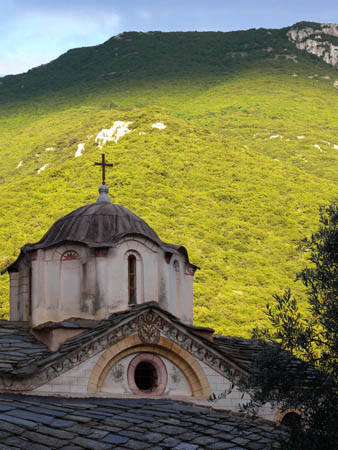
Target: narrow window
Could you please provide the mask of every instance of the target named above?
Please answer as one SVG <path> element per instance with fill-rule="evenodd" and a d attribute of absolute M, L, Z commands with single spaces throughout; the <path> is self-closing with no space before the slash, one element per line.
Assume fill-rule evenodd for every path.
<path fill-rule="evenodd" d="M 178 261 L 175 261 L 173 265 L 175 273 L 176 301 L 176 313 L 175 311 L 176 316 L 180 317 L 181 309 L 181 298 L 180 292 L 181 288 L 180 271 L 180 267 Z"/>
<path fill-rule="evenodd" d="M 28 313 L 30 319 L 32 315 L 32 268 L 30 265 L 29 272 L 29 296 Z"/>
<path fill-rule="evenodd" d="M 128 257 L 128 283 L 129 299 L 128 303 L 131 305 L 136 304 L 136 258 L 133 254 Z"/>

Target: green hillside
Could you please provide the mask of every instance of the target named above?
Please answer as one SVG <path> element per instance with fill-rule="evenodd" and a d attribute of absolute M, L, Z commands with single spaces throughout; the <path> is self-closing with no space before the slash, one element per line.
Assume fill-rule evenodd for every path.
<path fill-rule="evenodd" d="M 39 239 L 55 220 L 83 204 L 95 201 L 101 173 L 93 165 L 104 150 L 108 161 L 116 164 L 108 176 L 112 200 L 127 207 L 148 222 L 164 241 L 185 245 L 189 252 L 190 260 L 201 268 L 196 275 L 194 297 L 195 324 L 215 327 L 220 333 L 247 336 L 254 325 L 265 323 L 264 309 L 272 294 L 292 284 L 296 274 L 304 264 L 305 256 L 297 251 L 297 242 L 317 227 L 319 206 L 338 198 L 338 90 L 333 87 L 338 72 L 318 59 L 296 49 L 286 38 L 287 29 L 277 30 L 260 29 L 227 33 L 198 32 L 180 33 L 123 33 L 99 46 L 72 50 L 51 63 L 23 74 L 0 78 L 0 266 L 4 267 L 17 256 L 22 245 Z M 129 122 L 129 133 L 99 148 L 95 138 L 103 128 L 111 128 L 116 121 Z M 1 310 L 4 317 L 8 312 L 8 278 L 4 276 L 0 280 Z M 82 156 L 74 157 L 80 143 L 85 144 Z M 165 124 L 163 130 L 151 126 L 157 123 Z"/>

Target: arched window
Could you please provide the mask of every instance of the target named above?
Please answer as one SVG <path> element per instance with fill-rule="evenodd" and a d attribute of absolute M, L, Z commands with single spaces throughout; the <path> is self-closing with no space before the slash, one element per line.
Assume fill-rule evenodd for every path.
<path fill-rule="evenodd" d="M 285 425 L 293 429 L 297 429 L 300 428 L 301 424 L 301 415 L 295 412 L 289 412 L 285 414 L 281 422 L 282 425 Z"/>
<path fill-rule="evenodd" d="M 136 257 L 133 255 L 129 255 L 128 258 L 128 303 L 129 305 L 133 305 L 137 303 L 136 281 Z"/>
<path fill-rule="evenodd" d="M 176 310 L 175 315 L 180 316 L 182 304 L 181 306 L 181 280 L 180 267 L 179 262 L 175 259 L 173 266 L 175 274 L 175 292 L 176 304 L 175 306 Z"/>

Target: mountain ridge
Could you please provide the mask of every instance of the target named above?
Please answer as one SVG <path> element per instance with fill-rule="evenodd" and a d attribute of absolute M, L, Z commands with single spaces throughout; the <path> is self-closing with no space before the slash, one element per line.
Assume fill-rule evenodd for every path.
<path fill-rule="evenodd" d="M 337 197 L 338 161 L 337 121 L 338 92 L 333 86 L 337 70 L 316 57 L 296 48 L 286 35 L 287 30 L 261 30 L 228 33 L 205 32 L 142 34 L 127 33 L 118 39 L 113 38 L 87 52 L 86 48 L 64 55 L 53 65 L 7 78 L 0 87 L 0 196 L 2 207 L 0 222 L 0 267 L 15 259 L 22 245 L 39 239 L 57 219 L 74 209 L 96 199 L 100 176 L 93 164 L 102 153 L 115 165 L 108 182 L 113 202 L 122 204 L 145 220 L 166 241 L 184 245 L 188 249 L 191 261 L 203 269 L 196 275 L 195 296 L 195 323 L 214 327 L 219 333 L 248 336 L 253 325 L 266 323 L 264 309 L 272 294 L 292 284 L 296 273 L 305 263 L 305 256 L 297 251 L 298 241 L 317 227 L 319 206 Z M 8 314 L 8 279 L 0 280 L 1 314 Z M 98 136 L 102 130 L 108 130 L 112 139 L 99 148 Z M 129 129 L 117 137 L 114 129 Z M 267 51 L 272 39 L 275 44 L 274 51 Z M 302 288 L 295 286 L 295 293 L 302 294 Z"/>

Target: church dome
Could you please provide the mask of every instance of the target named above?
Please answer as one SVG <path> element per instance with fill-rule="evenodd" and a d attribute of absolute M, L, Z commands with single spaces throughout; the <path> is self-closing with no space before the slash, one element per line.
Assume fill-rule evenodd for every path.
<path fill-rule="evenodd" d="M 162 246 L 163 244 L 156 233 L 146 222 L 123 206 L 106 202 L 104 203 L 96 203 L 84 206 L 77 209 L 67 215 L 56 221 L 39 242 L 34 244 L 26 244 L 23 249 L 25 252 L 38 249 L 50 247 L 65 242 L 71 242 L 82 243 L 90 247 L 108 247 L 112 246 L 120 239 L 127 235 L 139 235 L 147 238 Z"/>
<path fill-rule="evenodd" d="M 7 267 L 1 273 L 15 269 L 22 256 L 36 250 L 48 248 L 69 242 L 83 244 L 93 248 L 112 247 L 122 238 L 129 235 L 144 237 L 151 240 L 164 250 L 168 254 L 179 253 L 184 255 L 185 259 L 189 264 L 189 259 L 187 251 L 183 246 L 165 243 L 160 239 L 156 233 L 146 222 L 126 208 L 116 204 L 112 204 L 108 194 L 108 186 L 102 185 L 99 189 L 100 195 L 95 203 L 78 208 L 55 222 L 39 242 L 31 244 L 24 245 L 17 260 Z"/>

